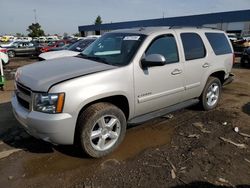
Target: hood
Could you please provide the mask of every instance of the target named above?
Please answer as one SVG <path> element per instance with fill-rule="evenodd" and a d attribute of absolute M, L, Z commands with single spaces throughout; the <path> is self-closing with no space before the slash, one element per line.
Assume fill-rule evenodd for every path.
<path fill-rule="evenodd" d="M 113 69 L 117 66 L 113 66 L 77 57 L 68 57 L 66 58 L 60 58 L 52 60 L 38 62 L 30 65 L 27 65 L 18 69 L 16 75 L 16 81 L 20 83 L 34 91 L 47 92 L 51 86 L 59 82 L 70 79 L 76 77 L 82 76 L 93 73 Z"/>
<path fill-rule="evenodd" d="M 70 57 L 78 55 L 81 52 L 77 52 L 68 50 L 62 50 L 58 51 L 53 51 L 40 54 L 39 57 L 46 60 L 57 58 L 64 57 Z"/>

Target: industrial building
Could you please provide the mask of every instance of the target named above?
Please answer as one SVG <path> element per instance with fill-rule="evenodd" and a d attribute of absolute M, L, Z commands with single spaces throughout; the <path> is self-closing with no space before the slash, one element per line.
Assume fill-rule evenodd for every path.
<path fill-rule="evenodd" d="M 216 28 L 221 29 L 229 33 L 236 33 L 239 35 L 250 35 L 250 10 L 241 10 L 239 11 L 235 11 L 215 13 L 204 14 L 187 16 L 177 17 L 164 18 L 144 20 L 132 21 L 112 23 L 108 23 L 95 25 L 91 25 L 79 26 L 78 29 L 82 36 L 86 36 L 96 34 L 102 34 L 108 31 L 119 29 L 130 28 L 140 27 L 155 26 L 201 26 L 212 27 Z"/>

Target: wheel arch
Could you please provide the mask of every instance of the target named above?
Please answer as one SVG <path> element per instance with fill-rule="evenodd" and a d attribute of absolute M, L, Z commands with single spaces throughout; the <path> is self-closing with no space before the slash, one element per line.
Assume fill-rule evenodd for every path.
<path fill-rule="evenodd" d="M 88 107 L 94 104 L 102 102 L 106 102 L 114 105 L 120 109 L 121 109 L 125 116 L 127 121 L 129 119 L 130 109 L 129 102 L 127 97 L 123 95 L 112 95 L 114 96 L 109 96 L 94 100 L 88 103 L 81 107 L 80 111 L 79 111 L 77 116 L 77 120 L 74 133 L 74 144 L 75 144 L 79 143 L 79 139 L 78 141 L 79 136 L 79 132 L 78 121 L 80 114 L 84 112 Z"/>

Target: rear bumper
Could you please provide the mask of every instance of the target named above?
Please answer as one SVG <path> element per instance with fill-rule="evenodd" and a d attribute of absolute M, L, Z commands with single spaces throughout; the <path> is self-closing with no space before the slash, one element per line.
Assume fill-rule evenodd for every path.
<path fill-rule="evenodd" d="M 226 78 L 223 84 L 223 86 L 230 84 L 232 81 L 233 83 L 234 78 L 234 74 L 230 73 L 228 77 L 229 78 Z"/>

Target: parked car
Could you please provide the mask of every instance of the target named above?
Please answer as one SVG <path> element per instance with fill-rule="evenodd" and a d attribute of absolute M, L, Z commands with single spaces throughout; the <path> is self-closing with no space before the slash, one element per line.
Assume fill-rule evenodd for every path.
<path fill-rule="evenodd" d="M 3 66 L 7 65 L 9 62 L 9 58 L 7 54 L 7 49 L 0 48 L 0 59 L 2 62 Z"/>
<path fill-rule="evenodd" d="M 40 37 L 39 37 L 38 41 L 41 43 L 43 43 L 47 42 L 47 38 L 44 36 Z"/>
<path fill-rule="evenodd" d="M 54 48 L 61 47 L 62 47 L 69 43 L 69 40 L 59 40 L 61 41 L 51 42 L 47 44 L 49 45 L 43 46 L 39 49 L 40 53 L 48 52 L 50 50 Z"/>
<path fill-rule="evenodd" d="M 14 38 L 15 37 L 10 35 L 6 35 L 1 37 L 1 42 L 8 42 L 13 40 Z"/>
<path fill-rule="evenodd" d="M 250 47 L 249 47 L 245 49 L 242 55 L 241 60 L 241 65 L 244 66 L 247 64 L 250 64 Z"/>
<path fill-rule="evenodd" d="M 221 96 L 222 86 L 232 81 L 231 71 L 233 63 L 233 51 L 231 43 L 224 32 L 220 30 L 200 28 L 188 28 L 148 27 L 150 28 L 128 29 L 115 31 L 105 34 L 76 57 L 66 57 L 41 62 L 19 68 L 16 73 L 15 83 L 17 90 L 12 99 L 12 105 L 15 117 L 21 123 L 28 133 L 36 137 L 55 144 L 70 144 L 79 143 L 83 150 L 92 157 L 98 158 L 107 155 L 119 146 L 126 133 L 127 124 L 137 124 L 166 114 L 185 107 L 199 103 L 204 110 L 211 110 L 216 107 Z"/>
<path fill-rule="evenodd" d="M 57 36 L 48 36 L 47 38 L 47 42 L 54 42 L 59 40 Z"/>
<path fill-rule="evenodd" d="M 7 48 L 7 52 L 9 57 L 12 58 L 16 56 L 25 55 L 36 55 L 37 53 L 36 48 L 36 44 L 31 42 L 14 42 L 12 46 L 6 47 Z"/>
<path fill-rule="evenodd" d="M 49 52 L 41 53 L 39 56 L 39 60 L 45 60 L 57 58 L 64 57 L 70 57 L 75 56 L 79 54 L 88 46 L 96 40 L 94 39 L 82 39 L 66 47 L 62 50 L 51 51 Z"/>

